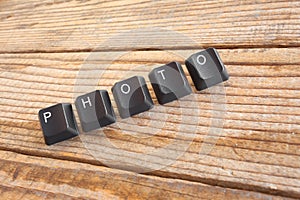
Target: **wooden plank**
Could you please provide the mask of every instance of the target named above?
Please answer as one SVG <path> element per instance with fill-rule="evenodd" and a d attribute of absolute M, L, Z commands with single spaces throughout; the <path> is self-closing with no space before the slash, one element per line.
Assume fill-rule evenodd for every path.
<path fill-rule="evenodd" d="M 20 5 L 18 0 L 12 1 L 1 1 L 0 16 L 0 41 L 1 47 L 0 52 L 55 52 L 78 51 L 89 51 L 98 46 L 101 51 L 112 49 L 118 50 L 123 49 L 139 49 L 143 48 L 168 49 L 198 48 L 202 46 L 212 46 L 221 48 L 254 47 L 297 47 L 300 43 L 299 37 L 300 31 L 299 21 L 300 1 L 275 1 L 267 0 L 254 2 L 250 0 L 242 1 L 227 0 L 221 1 L 192 1 L 188 0 L 170 1 L 156 1 L 136 0 L 126 1 L 122 0 L 112 1 L 81 1 L 31 0 L 24 2 Z M 124 34 L 105 44 L 106 40 L 127 30 L 146 29 L 139 34 Z M 162 28 L 152 33 L 150 27 Z M 194 42 L 189 42 L 191 38 Z M 168 32 L 164 30 L 173 30 Z M 153 41 L 153 33 L 155 36 Z"/>
<path fill-rule="evenodd" d="M 153 113 L 151 121 L 159 123 L 163 116 L 161 111 L 157 109 L 142 114 L 137 119 L 140 128 L 138 133 L 130 127 L 136 128 L 135 121 L 125 120 L 104 129 L 107 136 L 118 147 L 114 148 L 108 147 L 107 157 L 120 161 L 124 160 L 123 155 L 115 155 L 119 147 L 131 152 L 131 156 L 125 157 L 128 162 L 135 163 L 142 162 L 136 153 L 155 149 L 170 143 L 178 131 L 178 126 L 182 116 L 189 118 L 198 117 L 199 121 L 184 122 L 183 133 L 177 137 L 178 142 L 191 143 L 185 152 L 179 146 L 168 149 L 170 153 L 182 153 L 181 157 L 165 168 L 149 172 L 150 175 L 177 178 L 237 189 L 242 189 L 299 198 L 300 184 L 300 154 L 299 150 L 300 140 L 300 93 L 299 89 L 300 82 L 298 48 L 282 48 L 280 49 L 245 49 L 219 50 L 231 76 L 230 80 L 225 83 L 226 99 L 226 113 L 223 132 L 219 137 L 211 138 L 206 137 L 210 129 L 213 113 L 217 108 L 212 105 L 209 91 L 197 93 L 196 103 L 201 111 L 199 115 L 193 112 L 194 107 L 190 104 L 191 99 L 187 98 L 180 101 L 182 110 L 176 102 L 165 106 L 170 115 L 164 128 L 150 139 L 142 139 L 138 137 L 149 137 L 148 133 L 156 129 L 153 123 L 148 124 L 149 114 Z M 0 106 L 1 128 L 0 149 L 24 153 L 32 155 L 70 160 L 99 165 L 104 164 L 98 162 L 85 147 L 81 140 L 85 141 L 85 145 L 93 145 L 95 138 L 102 139 L 92 134 L 82 134 L 81 138 L 77 138 L 49 147 L 44 144 L 40 128 L 37 119 L 37 110 L 58 102 L 73 102 L 74 85 L 78 72 L 83 62 L 90 63 L 84 71 L 89 72 L 108 63 L 108 59 L 120 52 L 99 52 L 87 59 L 89 53 L 43 53 L 21 54 L 1 54 L 0 85 L 1 83 Z M 161 51 L 141 51 L 139 52 L 128 52 L 110 65 L 99 83 L 99 75 L 90 73 L 84 78 L 80 77 L 85 83 L 96 82 L 99 88 L 105 88 L 110 89 L 113 83 L 123 78 L 116 71 L 134 68 L 133 73 L 147 74 L 153 66 L 178 59 L 178 56 Z M 203 144 L 213 145 L 216 144 L 208 155 L 198 155 Z M 154 165 L 156 160 L 171 161 L 166 153 L 152 159 L 149 165 Z M 122 125 L 132 136 L 119 131 L 117 125 Z M 117 167 L 128 170 L 125 163 L 118 163 Z M 102 153 L 96 149 L 94 153 Z M 184 50 L 183 54 L 191 53 Z M 192 130 L 197 125 L 197 131 Z M 76 93 L 88 92 L 83 90 Z"/>
<path fill-rule="evenodd" d="M 13 199 L 75 199 L 212 199 L 222 199 L 226 198 L 231 199 L 288 199 L 281 197 L 263 194 L 262 193 L 224 188 L 176 179 L 169 179 L 158 177 L 141 175 L 130 172 L 126 172 L 108 168 L 74 162 L 23 155 L 5 151 L 0 151 L 1 158 L 0 171 L 1 176 L 0 191 L 1 197 L 8 200 Z"/>

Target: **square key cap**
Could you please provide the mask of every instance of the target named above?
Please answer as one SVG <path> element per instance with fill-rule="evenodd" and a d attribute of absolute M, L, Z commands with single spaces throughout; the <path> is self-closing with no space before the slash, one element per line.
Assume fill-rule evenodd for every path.
<path fill-rule="evenodd" d="M 180 63 L 176 62 L 172 62 L 170 63 L 165 65 L 154 69 L 149 73 L 149 78 L 157 98 L 160 104 L 164 104 L 178 99 L 187 95 L 191 94 L 192 91 L 187 79 L 181 66 Z"/>
<path fill-rule="evenodd" d="M 187 59 L 185 63 L 197 90 L 202 90 L 222 82 L 228 80 L 229 76 L 225 67 L 221 60 L 221 59 L 217 51 L 213 48 L 209 48 L 205 50 L 192 55 Z"/>
<path fill-rule="evenodd" d="M 148 110 L 152 108 L 153 106 L 153 102 L 152 100 L 148 89 L 144 78 L 140 76 L 135 76 L 128 79 L 115 83 L 113 87 L 112 86 L 112 90 L 121 118 L 127 118 L 131 116 Z"/>
<path fill-rule="evenodd" d="M 46 145 L 56 144 L 55 143 L 63 141 L 76 136 L 79 134 L 76 121 L 74 115 L 71 104 L 64 103 L 60 103 L 50 107 L 43 109 L 39 111 L 39 118 L 42 129 Z"/>
<path fill-rule="evenodd" d="M 96 90 L 96 91 L 77 97 L 75 103 L 80 120 L 82 127 L 83 131 L 87 132 L 93 130 L 106 126 L 115 122 L 116 120 L 115 114 L 112 105 L 107 91 L 105 90 Z"/>

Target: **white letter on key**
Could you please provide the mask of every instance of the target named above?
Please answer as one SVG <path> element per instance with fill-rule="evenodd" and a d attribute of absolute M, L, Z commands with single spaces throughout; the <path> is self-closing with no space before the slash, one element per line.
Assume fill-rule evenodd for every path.
<path fill-rule="evenodd" d="M 123 84 L 121 87 L 121 92 L 125 94 L 128 94 L 130 91 L 130 86 L 127 84 Z M 127 89 L 125 92 L 124 87 L 127 87 Z"/>
<path fill-rule="evenodd" d="M 52 112 L 47 112 L 43 113 L 45 123 L 49 122 L 46 120 L 48 119 L 52 116 L 51 113 Z"/>
<path fill-rule="evenodd" d="M 161 71 L 157 71 L 157 73 L 161 74 L 161 75 L 164 81 L 165 79 L 165 77 L 163 73 L 165 70 L 159 70 Z"/>
<path fill-rule="evenodd" d="M 88 103 L 90 107 L 92 107 L 91 100 L 90 102 L 90 97 L 87 97 L 87 101 L 84 101 L 84 99 L 81 99 L 84 109 L 86 109 L 86 104 Z"/>

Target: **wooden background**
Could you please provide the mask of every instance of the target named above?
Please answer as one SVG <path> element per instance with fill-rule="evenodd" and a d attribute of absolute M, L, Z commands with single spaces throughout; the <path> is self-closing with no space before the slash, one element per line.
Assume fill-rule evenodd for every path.
<path fill-rule="evenodd" d="M 0 187 L 1 199 L 176 199 L 267 199 L 300 198 L 300 33 L 300 1 L 245 0 L 203 1 L 180 0 L 176 1 L 127 0 L 105 1 L 63 0 L 29 0 L 25 1 L 13 0 L 0 0 L 0 174 Z M 186 45 L 182 39 L 167 41 L 164 37 L 156 39 L 162 44 L 155 48 L 140 43 L 139 50 L 129 44 L 135 41 L 135 37 L 124 37 L 120 47 L 116 41 L 113 45 L 102 45 L 97 49 L 99 55 L 96 59 L 99 65 L 108 62 L 106 58 L 116 52 L 135 51 L 117 61 L 100 82 L 109 85 L 120 79 L 120 72 L 137 64 L 162 64 L 172 61 L 172 56 L 162 56 L 161 53 L 170 49 L 180 51 L 196 51 L 202 47 L 214 47 L 218 49 L 231 77 L 225 84 L 227 112 L 225 116 L 223 132 L 210 153 L 202 157 L 198 153 L 209 127 L 212 109 L 207 91 L 197 93 L 200 110 L 197 136 L 189 147 L 177 161 L 161 169 L 143 174 L 103 166 L 85 148 L 79 137 L 51 146 L 45 146 L 37 117 L 38 110 L 56 103 L 74 101 L 74 86 L 79 69 L 94 49 L 115 35 L 130 30 L 157 27 L 180 33 L 194 40 L 196 45 Z M 107 136 L 128 151 L 141 151 L 146 148 L 155 148 L 171 139 L 164 131 L 158 133 L 154 139 L 144 140 L 130 137 L 108 127 Z M 174 109 L 174 120 L 170 122 L 169 134 L 177 131 L 171 128 L 177 124 L 178 112 Z M 190 140 L 189 132 L 180 136 L 183 141 Z M 128 161 L 135 161 L 136 157 L 129 157 Z"/>

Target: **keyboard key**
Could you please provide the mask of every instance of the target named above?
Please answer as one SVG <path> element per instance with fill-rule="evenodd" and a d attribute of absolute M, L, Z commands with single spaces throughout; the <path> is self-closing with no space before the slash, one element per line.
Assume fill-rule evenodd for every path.
<path fill-rule="evenodd" d="M 83 131 L 86 132 L 100 128 L 106 126 L 115 122 L 116 120 L 115 114 L 112 105 L 107 91 L 105 90 L 96 90 L 96 91 L 80 96 L 76 99 L 75 103 L 80 120 L 82 127 Z"/>
<path fill-rule="evenodd" d="M 45 141 L 46 144 L 49 145 L 69 139 L 78 135 L 79 134 L 76 121 L 73 112 L 71 104 L 64 103 L 60 103 L 50 107 L 43 109 L 39 111 L 39 117 L 40 123 L 42 128 Z"/>
<path fill-rule="evenodd" d="M 170 63 L 165 65 L 154 69 L 149 73 L 149 78 L 159 103 L 164 104 L 178 99 L 187 95 L 191 94 L 192 91 L 187 79 L 179 62 L 172 62 Z"/>
<path fill-rule="evenodd" d="M 115 84 L 112 88 L 112 90 L 121 118 L 127 118 L 131 116 L 148 110 L 152 108 L 153 106 L 153 102 L 152 100 L 148 89 L 144 78 L 140 76 L 135 76 L 128 79 L 115 83 Z"/>
<path fill-rule="evenodd" d="M 228 80 L 229 76 L 223 63 L 222 62 L 220 57 L 216 49 L 212 48 L 209 48 L 205 50 L 194 54 L 187 59 L 185 63 L 188 70 L 191 76 L 197 90 L 202 90 L 222 82 Z"/>

